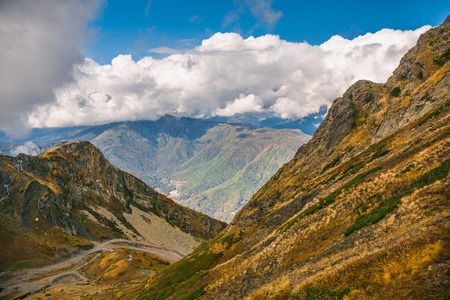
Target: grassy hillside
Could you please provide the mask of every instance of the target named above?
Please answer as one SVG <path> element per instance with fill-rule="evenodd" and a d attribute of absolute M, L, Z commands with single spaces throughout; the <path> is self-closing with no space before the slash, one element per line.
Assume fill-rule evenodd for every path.
<path fill-rule="evenodd" d="M 200 246 L 184 259 L 172 265 L 156 277 L 149 279 L 138 295 L 138 299 L 443 299 L 449 298 L 450 266 L 450 76 L 450 16 L 443 25 L 432 29 L 420 37 L 418 44 L 405 55 L 396 71 L 385 85 L 360 80 L 346 91 L 343 96 L 335 100 L 326 118 L 309 142 L 298 150 L 293 160 L 286 164 L 254 195 L 249 203 L 239 212 L 225 231 L 212 240 Z"/>

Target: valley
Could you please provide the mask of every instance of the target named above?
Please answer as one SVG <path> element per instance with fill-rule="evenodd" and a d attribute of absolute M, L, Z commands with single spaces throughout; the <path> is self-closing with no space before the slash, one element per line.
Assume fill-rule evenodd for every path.
<path fill-rule="evenodd" d="M 218 234 L 227 224 L 179 205 L 145 185 L 142 181 L 110 164 L 97 147 L 87 142 L 65 142 L 43 152 L 38 156 L 19 155 L 15 157 L 0 155 L 0 181 L 4 187 L 0 194 L 0 272 L 0 299 L 17 299 L 49 296 L 49 290 L 62 288 L 65 298 L 69 289 L 73 299 L 81 295 L 100 295 L 107 300 L 116 289 L 122 289 L 160 271 L 172 262 L 179 260 L 200 244 Z"/>
<path fill-rule="evenodd" d="M 98 147 L 112 164 L 138 177 L 151 187 L 184 205 L 218 219 L 230 222 L 236 212 L 245 205 L 253 194 L 285 163 L 293 157 L 297 148 L 309 140 L 309 136 L 296 129 L 257 128 L 246 124 L 230 124 L 198 119 L 178 118 L 167 115 L 155 121 L 122 122 L 96 126 L 75 128 L 34 129 L 28 141 L 34 143 L 36 154 L 50 145 L 55 145 L 63 141 L 75 141 L 86 140 Z M 5 154 L 17 147 L 4 141 L 0 145 Z"/>

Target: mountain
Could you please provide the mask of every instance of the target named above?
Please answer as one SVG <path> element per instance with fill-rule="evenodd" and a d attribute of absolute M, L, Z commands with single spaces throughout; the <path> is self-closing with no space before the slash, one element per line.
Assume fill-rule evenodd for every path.
<path fill-rule="evenodd" d="M 267 180 L 285 163 L 293 157 L 297 148 L 308 140 L 309 136 L 296 129 L 257 128 L 247 125 L 234 125 L 189 118 L 178 118 L 167 115 L 155 121 L 121 122 L 89 127 L 81 127 L 50 129 L 34 129 L 31 134 L 32 142 L 41 147 L 56 144 L 63 140 L 88 140 L 100 149 L 112 164 L 136 176 L 158 191 L 167 195 L 184 205 L 209 215 L 229 222 L 234 215 Z M 17 146 L 3 143 L 3 153 L 7 152 Z"/>
<path fill-rule="evenodd" d="M 209 130 L 207 134 L 195 141 L 195 145 L 198 150 L 191 158 L 177 168 L 170 179 L 180 184 L 176 191 L 180 194 L 176 199 L 188 199 L 180 202 L 180 203 L 219 219 L 230 221 L 236 212 L 240 210 L 248 201 L 253 193 L 267 181 L 283 164 L 291 159 L 299 145 L 307 141 L 309 137 L 296 130 L 281 130 L 269 128 L 256 129 L 251 127 L 233 126 L 226 124 L 221 124 Z"/>
<path fill-rule="evenodd" d="M 138 299 L 411 299 L 448 299 L 450 278 L 450 176 L 450 16 L 444 24 L 423 34 L 416 45 L 402 59 L 399 66 L 385 84 L 359 81 L 349 88 L 342 97 L 335 99 L 325 119 L 309 142 L 299 148 L 294 158 L 286 164 L 255 194 L 224 231 L 212 240 L 201 245 L 185 258 L 173 264 L 145 283 L 137 295 Z"/>
<path fill-rule="evenodd" d="M 222 220 L 231 221 L 234 213 L 247 203 L 253 193 L 269 179 L 282 165 L 293 157 L 297 148 L 308 140 L 309 136 L 296 129 L 276 129 L 268 128 L 260 129 L 249 126 L 233 125 L 186 118 L 176 118 L 169 115 L 156 121 L 128 122 L 112 127 L 91 139 L 92 143 L 101 149 L 113 164 L 137 176 L 153 187 L 184 205 Z"/>
<path fill-rule="evenodd" d="M 214 237 L 224 228 L 226 224 L 178 204 L 158 193 L 134 176 L 117 168 L 108 162 L 99 149 L 88 142 L 68 142 L 47 150 L 38 156 L 21 155 L 14 157 L 0 155 L 0 183 L 2 187 L 0 194 L 0 249 L 1 253 L 0 268 L 18 268 L 35 266 L 48 263 L 58 258 L 73 247 L 88 247 L 94 241 L 116 238 L 122 238 L 130 240 L 142 240 L 172 249 L 185 255 L 202 242 Z"/>

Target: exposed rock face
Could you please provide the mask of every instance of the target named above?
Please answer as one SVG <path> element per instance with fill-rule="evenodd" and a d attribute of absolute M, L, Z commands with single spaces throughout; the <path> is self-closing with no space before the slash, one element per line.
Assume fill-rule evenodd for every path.
<path fill-rule="evenodd" d="M 223 229 L 224 224 L 209 217 L 177 204 L 163 195 L 156 192 L 134 176 L 122 171 L 110 164 L 98 149 L 88 142 L 70 142 L 50 152 L 43 153 L 44 158 L 47 155 L 61 167 L 71 179 L 72 195 L 68 198 L 73 202 L 86 204 L 86 200 L 105 208 L 111 205 L 120 205 L 122 212 L 131 213 L 129 205 L 134 205 L 165 219 L 172 225 L 178 227 L 183 231 L 202 239 L 210 239 Z M 64 183 L 64 179 L 59 182 Z M 53 155 L 55 150 L 57 154 Z"/>
<path fill-rule="evenodd" d="M 9 184 L 9 197 L 5 189 L 1 191 L 1 205 L 0 216 L 4 223 L 4 230 L 16 231 L 12 238 L 22 235 L 24 230 L 36 238 L 56 226 L 66 233 L 58 232 L 62 244 L 71 242 L 82 245 L 83 242 L 72 241 L 72 236 L 78 236 L 88 240 L 121 237 L 129 239 L 144 239 L 173 248 L 182 253 L 188 253 L 202 241 L 212 238 L 224 228 L 226 224 L 177 204 L 163 195 L 156 192 L 134 176 L 120 170 L 109 163 L 98 149 L 88 142 L 69 142 L 33 157 L 22 155 L 15 157 L 0 156 L 0 176 L 1 184 Z M 52 245 L 54 252 L 64 245 Z M 17 164 L 22 164 L 22 171 L 15 168 Z"/>
<path fill-rule="evenodd" d="M 173 297 L 188 293 L 204 299 L 364 299 L 441 299 L 449 286 L 450 248 L 450 176 L 450 17 L 444 24 L 422 35 L 417 45 L 406 54 L 398 68 L 385 85 L 360 80 L 347 90 L 343 96 L 335 100 L 326 118 L 309 142 L 299 148 L 293 160 L 283 166 L 237 215 L 224 232 L 214 239 L 196 249 L 190 256 L 167 269 L 141 293 L 148 298 Z M 196 278 L 187 285 L 183 282 L 189 278 Z"/>

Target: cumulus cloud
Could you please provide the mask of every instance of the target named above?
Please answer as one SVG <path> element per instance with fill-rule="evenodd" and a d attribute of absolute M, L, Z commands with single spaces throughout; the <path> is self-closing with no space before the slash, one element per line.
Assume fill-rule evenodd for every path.
<path fill-rule="evenodd" d="M 39 154 L 39 149 L 37 145 L 30 141 L 26 141 L 23 145 L 18 146 L 10 151 L 10 155 L 12 156 L 16 156 L 21 153 L 29 155 L 35 155 Z"/>
<path fill-rule="evenodd" d="M 236 114 L 252 113 L 257 112 L 262 112 L 263 110 L 259 100 L 254 94 L 251 94 L 246 96 L 241 93 L 240 98 L 236 99 L 232 102 L 227 103 L 226 107 L 223 109 L 218 109 L 212 114 L 219 116 L 232 116 Z"/>
<path fill-rule="evenodd" d="M 281 97 L 280 99 L 279 97 L 271 107 L 273 111 L 277 113 L 283 118 L 287 119 L 291 117 L 293 113 L 298 112 L 302 110 L 302 108 L 301 104 L 297 102 L 292 99 L 285 97 Z"/>
<path fill-rule="evenodd" d="M 79 50 L 80 41 L 84 40 L 88 33 L 85 29 L 88 21 L 93 15 L 99 5 L 100 1 L 74 0 L 61 1 L 55 0 L 29 1 L 25 0 L 1 0 L 0 5 L 0 57 L 2 62 L 0 70 L 0 97 L 1 101 L 0 118 L 0 129 L 10 133 L 21 134 L 25 132 L 24 115 L 32 110 L 34 105 L 46 103 L 54 100 L 53 88 L 71 80 L 72 65 L 84 62 Z"/>
<path fill-rule="evenodd" d="M 301 118 L 320 111 L 321 107 L 329 107 L 334 99 L 339 96 L 353 83 L 360 79 L 366 79 L 378 82 L 386 81 L 398 64 L 404 53 L 415 44 L 420 34 L 428 30 L 428 25 L 414 31 L 384 30 L 364 35 L 351 40 L 336 36 L 319 46 L 312 46 L 306 43 L 294 43 L 285 41 L 274 35 L 243 39 L 238 33 L 218 33 L 203 41 L 201 45 L 161 59 L 147 57 L 135 62 L 130 55 L 119 55 L 108 65 L 100 65 L 88 58 L 75 71 L 75 81 L 56 91 L 56 103 L 39 106 L 29 116 L 29 123 L 34 126 L 64 126 L 98 124 L 116 121 L 147 119 L 155 119 L 167 113 L 192 117 L 220 115 L 225 116 L 246 112 L 273 112 L 284 118 Z"/>

